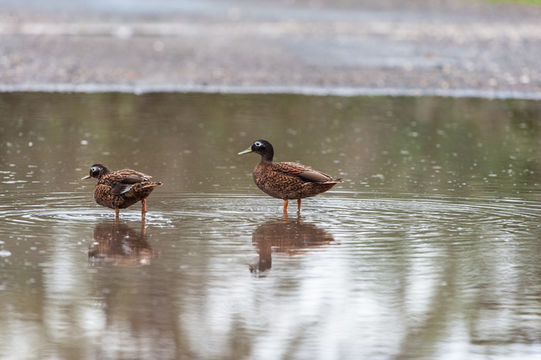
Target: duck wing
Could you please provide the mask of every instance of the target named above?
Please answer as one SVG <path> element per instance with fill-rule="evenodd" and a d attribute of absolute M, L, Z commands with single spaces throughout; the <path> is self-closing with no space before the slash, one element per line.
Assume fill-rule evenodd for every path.
<path fill-rule="evenodd" d="M 120 177 L 131 178 L 137 178 L 142 179 L 138 182 L 148 180 L 153 177 L 149 175 L 141 172 L 130 169 L 124 169 L 120 170 L 114 171 L 114 174 Z"/>
<path fill-rule="evenodd" d="M 125 193 L 129 191 L 135 184 L 144 182 L 149 180 L 152 177 L 146 174 L 129 169 L 123 169 L 111 173 L 109 178 L 111 189 L 111 193 L 114 195 L 120 195 Z"/>
<path fill-rule="evenodd" d="M 290 176 L 294 176 L 300 179 L 304 182 L 321 183 L 335 180 L 331 176 L 298 163 L 290 162 L 273 162 L 273 170 L 284 174 Z"/>

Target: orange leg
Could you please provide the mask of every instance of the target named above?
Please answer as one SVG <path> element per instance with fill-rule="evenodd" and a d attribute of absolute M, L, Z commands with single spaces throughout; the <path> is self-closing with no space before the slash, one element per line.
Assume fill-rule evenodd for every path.
<path fill-rule="evenodd" d="M 284 201 L 283 208 L 283 212 L 286 213 L 287 213 L 288 201 L 286 198 Z"/>
<path fill-rule="evenodd" d="M 117 208 L 113 209 L 115 210 L 115 222 L 118 222 L 119 218 L 119 209 Z"/>
<path fill-rule="evenodd" d="M 301 209 L 301 199 L 299 199 L 301 198 L 297 199 L 297 213 L 300 213 Z"/>
<path fill-rule="evenodd" d="M 141 216 L 143 220 L 145 217 L 146 211 L 147 213 L 146 206 L 146 199 L 144 199 L 140 202 L 142 202 L 142 211 Z"/>
<path fill-rule="evenodd" d="M 145 219 L 143 218 L 141 222 L 141 235 L 144 236 L 146 235 L 146 228 Z"/>

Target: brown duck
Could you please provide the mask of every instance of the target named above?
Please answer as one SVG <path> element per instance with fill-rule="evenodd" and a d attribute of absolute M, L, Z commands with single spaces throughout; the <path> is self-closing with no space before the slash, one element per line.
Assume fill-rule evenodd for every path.
<path fill-rule="evenodd" d="M 94 198 L 97 203 L 103 206 L 111 208 L 115 210 L 116 220 L 119 216 L 119 209 L 124 209 L 140 201 L 142 202 L 142 211 L 141 215 L 144 219 L 146 211 L 146 199 L 156 186 L 162 185 L 162 182 L 153 182 L 150 180 L 151 176 L 145 174 L 131 169 L 126 169 L 111 171 L 105 166 L 101 164 L 94 164 L 90 169 L 89 174 L 81 179 L 97 178 L 98 180 L 94 190 Z"/>
<path fill-rule="evenodd" d="M 254 152 L 261 155 L 261 161 L 255 168 L 253 172 L 253 178 L 257 186 L 264 192 L 273 197 L 283 199 L 284 203 L 283 208 L 285 213 L 287 209 L 289 199 L 297 199 L 297 211 L 300 212 L 302 198 L 311 197 L 328 190 L 338 183 L 342 183 L 342 179 L 335 179 L 328 175 L 310 168 L 301 164 L 290 162 L 273 162 L 274 151 L 272 146 L 267 140 L 257 140 L 247 149 L 239 153 L 239 155 Z"/>

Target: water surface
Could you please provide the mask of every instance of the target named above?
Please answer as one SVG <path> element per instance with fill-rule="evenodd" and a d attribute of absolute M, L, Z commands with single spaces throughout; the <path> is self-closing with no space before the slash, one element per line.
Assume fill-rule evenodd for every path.
<path fill-rule="evenodd" d="M 469 99 L 365 97 L 325 97 L 273 95 L 151 94 L 66 94 L 22 93 L 0 94 L 0 358 L 62 358 L 317 359 L 402 358 L 535 359 L 541 355 L 541 103 L 530 101 L 492 101 Z M 281 212 L 281 201 L 267 197 L 254 186 L 250 174 L 259 157 L 235 155 L 259 137 L 273 142 L 277 160 L 299 161 L 346 180 L 327 193 L 304 201 L 302 214 L 297 216 L 293 202 L 285 219 Z M 114 168 L 137 168 L 166 183 L 149 197 L 146 223 L 140 222 L 140 204 L 122 211 L 119 223 L 115 223 L 113 211 L 96 205 L 91 197 L 94 180 L 78 181 L 96 161 Z"/>

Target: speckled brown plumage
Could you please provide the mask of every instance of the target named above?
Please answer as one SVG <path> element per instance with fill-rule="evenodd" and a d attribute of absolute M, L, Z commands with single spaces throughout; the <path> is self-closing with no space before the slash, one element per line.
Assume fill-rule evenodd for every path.
<path fill-rule="evenodd" d="M 294 199 L 300 199 L 317 195 L 328 190 L 341 181 L 297 163 L 289 162 L 277 162 L 261 161 L 255 168 L 253 172 L 253 179 L 257 186 L 264 192 L 273 197 L 285 200 Z"/>
<path fill-rule="evenodd" d="M 94 199 L 100 205 L 114 209 L 118 217 L 118 209 L 124 209 L 134 204 L 139 201 L 142 201 L 142 217 L 144 217 L 146 210 L 146 199 L 156 186 L 162 185 L 162 182 L 154 182 L 150 180 L 151 176 L 145 174 L 131 169 L 124 169 L 115 171 L 111 171 L 102 164 L 95 164 L 91 167 L 89 175 L 82 179 L 93 177 L 99 179 L 94 190 Z"/>
<path fill-rule="evenodd" d="M 253 179 L 257 186 L 264 192 L 273 197 L 283 199 L 284 201 L 284 211 L 287 211 L 287 200 L 294 199 L 298 199 L 298 209 L 300 212 L 300 199 L 317 195 L 330 189 L 338 183 L 343 181 L 340 179 L 335 179 L 326 174 L 310 168 L 301 164 L 290 162 L 274 162 L 273 157 L 274 153 L 272 145 L 268 141 L 262 140 L 258 140 L 253 143 L 251 147 L 238 154 L 243 154 L 251 152 L 255 152 L 261 155 L 261 161 L 255 168 L 253 172 Z"/>

